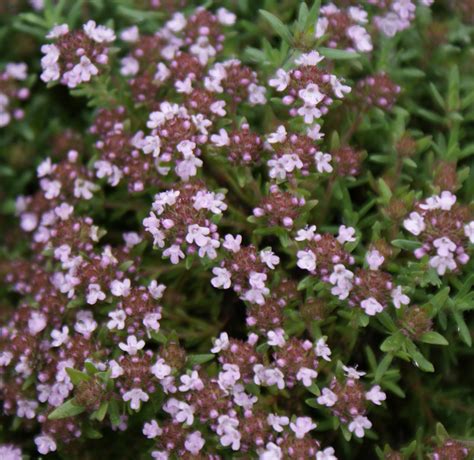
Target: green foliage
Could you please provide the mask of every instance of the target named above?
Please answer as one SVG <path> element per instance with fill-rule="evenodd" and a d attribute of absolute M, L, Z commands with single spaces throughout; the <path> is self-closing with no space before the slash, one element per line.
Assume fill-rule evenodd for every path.
<path fill-rule="evenodd" d="M 412 27 L 388 38 L 369 25 L 375 47 L 370 54 L 328 45 L 328 36 L 314 37 L 322 1 L 278 0 L 224 0 L 220 2 L 189 1 L 183 11 L 188 16 L 197 5 L 213 11 L 223 5 L 237 14 L 237 23 L 227 30 L 222 52 L 225 59 L 238 58 L 266 83 L 278 69 L 293 70 L 300 55 L 317 49 L 331 70 L 353 89 L 347 100 L 336 98 L 321 126 L 326 137 L 315 144 L 318 150 L 333 154 L 334 174 L 314 172 L 273 182 L 305 200 L 291 226 L 270 222 L 251 213 L 270 192 L 267 163 L 272 155 L 262 148 L 264 160 L 252 167 L 231 165 L 214 145 L 202 148 L 203 167 L 198 176 L 215 191 L 225 193 L 228 211 L 211 219 L 225 233 L 242 234 L 245 242 L 261 250 L 271 247 L 281 259 L 270 289 L 276 289 L 280 280 L 291 280 L 297 288 L 296 297 L 281 308 L 285 336 L 314 342 L 325 336 L 338 370 L 321 360 L 317 384 L 280 391 L 274 385 L 265 389 L 249 379 L 244 390 L 258 397 L 263 411 L 279 413 L 290 407 L 298 414 L 311 416 L 318 424 L 314 437 L 334 446 L 341 459 L 393 458 L 422 459 L 452 439 L 472 448 L 474 441 L 474 386 L 472 338 L 474 330 L 474 267 L 472 245 L 464 245 L 471 258 L 445 274 L 438 273 L 422 251 L 426 240 L 405 230 L 403 222 L 422 200 L 450 189 L 472 221 L 474 190 L 474 59 L 474 26 L 457 2 L 438 0 L 431 10 L 420 6 Z M 136 24 L 142 32 L 152 34 L 171 18 L 165 8 L 149 10 L 145 1 L 121 0 L 46 0 L 43 11 L 35 11 L 24 2 L 8 1 L 5 14 L 0 4 L 0 71 L 7 62 L 27 62 L 31 75 L 24 83 L 32 93 L 24 107 L 25 117 L 0 130 L 0 274 L 3 278 L 13 260 L 48 260 L 50 273 L 54 273 L 54 250 L 48 249 L 34 259 L 26 236 L 19 236 L 15 199 L 38 191 L 36 168 L 46 156 L 57 160 L 54 140 L 71 128 L 84 145 L 83 165 L 94 175 L 93 165 L 101 153 L 89 128 L 99 110 L 123 106 L 128 114 L 125 124 L 134 132 L 145 129 L 150 106 L 133 101 L 126 78 L 119 74 L 120 60 L 131 45 L 111 49 L 109 71 L 70 91 L 60 84 L 39 81 L 41 49 L 48 31 L 56 24 L 67 23 L 72 31 L 91 18 L 118 31 Z M 147 331 L 147 347 L 154 352 L 179 344 L 185 351 L 184 372 L 200 371 L 214 379 L 221 369 L 216 355 L 210 352 L 211 340 L 223 331 L 244 340 L 250 331 L 245 322 L 246 305 L 236 293 L 214 290 L 209 282 L 215 263 L 190 252 L 182 263 L 174 266 L 146 241 L 136 246 L 118 268 L 125 274 L 139 261 L 143 287 L 156 278 L 168 286 L 159 330 Z M 168 397 L 160 388 L 137 413 L 118 396 L 116 381 L 98 363 L 108 353 L 116 360 L 121 354 L 118 344 L 126 336 L 112 337 L 104 322 L 97 328 L 97 345 L 89 359 L 65 370 L 74 388 L 68 400 L 44 414 L 51 421 L 79 420 L 84 428 L 80 448 L 86 458 L 149 458 L 150 442 L 137 436 L 146 421 L 163 416 L 162 407 Z M 410 299 L 409 305 L 394 306 L 389 298 L 383 313 L 368 316 L 361 308 L 333 295 L 327 279 L 299 269 L 296 255 L 305 243 L 295 242 L 295 231 L 313 223 L 321 233 L 337 236 L 340 225 L 355 227 L 354 240 L 344 246 L 359 267 L 367 268 L 366 253 L 378 247 L 385 257 L 383 268 Z M 162 176 L 159 184 L 134 195 L 125 185 L 113 188 L 98 180 L 100 192 L 76 211 L 98 223 L 103 244 L 118 245 L 124 231 L 141 231 L 154 195 L 175 185 L 172 179 Z M 362 442 L 328 409 L 316 401 L 333 377 L 343 380 L 343 363 L 367 371 L 367 381 L 387 392 L 387 400 L 368 415 L 374 425 Z M 214 128 L 236 129 L 247 122 L 263 138 L 282 124 L 290 132 L 306 132 L 301 117 L 291 117 L 278 92 L 267 86 L 267 102 L 262 106 L 245 105 L 237 118 L 219 120 Z M 385 73 L 401 88 L 393 107 L 386 111 L 355 97 L 357 83 L 368 75 Z M 23 432 L 23 420 L 12 412 L 3 414 L 0 441 L 24 443 L 26 455 L 36 455 L 33 439 L 39 432 L 38 426 Z M 44 299 L 22 296 L 1 284 L 3 321 L 22 305 L 36 309 Z M 350 145 L 360 153 L 360 171 L 356 174 L 341 174 L 334 159 L 337 151 Z M 77 395 L 83 386 L 97 383 L 101 391 L 98 404 L 88 407 L 77 404 Z M 82 297 L 64 302 L 64 317 L 73 322 L 77 311 L 90 307 Z M 110 297 L 94 305 L 94 314 L 106 319 L 119 301 Z M 34 398 L 38 379 L 34 373 L 18 385 L 26 398 Z M 180 103 L 185 97 L 156 85 L 155 105 L 172 97 Z M 267 363 L 272 362 L 274 349 L 263 339 L 256 348 Z M 222 458 L 259 458 L 255 450 L 240 456 L 219 445 Z M 216 435 L 203 424 L 198 426 L 213 444 L 218 444 Z M 130 430 L 123 434 L 114 431 L 128 417 Z M 61 448 L 50 457 L 68 458 L 69 450 Z M 372 17 L 377 10 L 363 2 Z M 408 317 L 416 306 L 421 316 Z"/>

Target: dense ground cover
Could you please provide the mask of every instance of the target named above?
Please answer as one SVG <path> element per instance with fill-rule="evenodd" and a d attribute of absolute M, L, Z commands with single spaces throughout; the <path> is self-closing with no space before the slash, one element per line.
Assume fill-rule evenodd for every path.
<path fill-rule="evenodd" d="M 181 0 L 4 0 L 0 7 L 0 458 L 125 459 L 419 459 L 452 460 L 474 458 L 472 339 L 473 317 L 474 171 L 470 167 L 474 150 L 474 1 L 389 0 L 338 1 L 260 0 L 195 1 Z"/>

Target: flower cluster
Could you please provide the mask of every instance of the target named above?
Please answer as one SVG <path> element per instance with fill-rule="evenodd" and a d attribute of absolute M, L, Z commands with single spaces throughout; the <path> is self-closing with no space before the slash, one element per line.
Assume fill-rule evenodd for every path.
<path fill-rule="evenodd" d="M 457 85 L 461 72 L 452 67 L 446 102 L 434 84 L 429 87 L 445 117 L 422 108 L 411 119 L 405 95 L 413 95 L 413 106 L 424 104 L 425 84 L 413 91 L 415 72 L 402 72 L 397 63 L 419 59 L 422 53 L 406 51 L 392 66 L 391 58 L 405 43 L 389 38 L 413 25 L 418 5 L 430 6 L 431 0 L 326 1 L 312 5 L 294 0 L 284 3 L 295 23 L 289 27 L 272 13 L 262 10 L 262 24 L 253 25 L 253 2 L 225 2 L 230 9 L 188 0 L 120 0 L 67 8 L 68 2 L 34 2 L 34 8 L 45 12 L 20 15 L 14 29 L 43 30 L 40 93 L 32 106 L 36 111 L 68 92 L 79 99 L 71 128 L 67 114 L 40 133 L 41 120 L 24 121 L 20 102 L 30 97 L 26 63 L 10 62 L 0 74 L 0 128 L 19 119 L 7 165 L 0 172 L 15 192 L 1 192 L 0 215 L 12 213 L 0 251 L 1 306 L 0 347 L 0 414 L 6 422 L 0 433 L 0 458 L 19 460 L 27 456 L 102 456 L 103 446 L 131 449 L 121 456 L 160 459 L 330 460 L 369 457 L 379 436 L 401 443 L 413 426 L 408 423 L 395 438 L 379 429 L 393 413 L 392 397 L 414 396 L 422 401 L 429 430 L 436 414 L 424 394 L 452 409 L 460 406 L 419 375 L 440 366 L 454 379 L 453 356 L 430 356 L 430 346 L 472 340 L 464 315 L 472 303 L 471 251 L 474 240 L 474 220 L 468 202 L 467 170 L 457 166 L 472 154 L 472 144 L 460 146 L 469 129 L 461 120 L 473 97 L 460 101 L 472 84 Z M 445 435 L 435 447 L 417 445 L 418 453 L 436 459 L 470 459 L 466 445 Z M 414 188 L 426 178 L 416 176 L 426 162 L 434 183 L 422 187 L 434 195 L 428 198 Z M 438 136 L 424 135 L 421 120 L 436 121 Z M 400 459 L 402 455 L 386 446 L 381 458 Z M 441 72 L 424 62 L 426 79 Z M 38 158 L 30 153 L 32 141 L 38 142 Z M 433 381 L 441 388 L 445 383 L 441 376 Z"/>
<path fill-rule="evenodd" d="M 329 386 L 322 389 L 321 394 L 317 399 L 318 403 L 328 408 L 343 423 L 348 425 L 348 430 L 358 437 L 363 437 L 366 430 L 370 429 L 373 426 L 369 419 L 365 416 L 367 403 L 369 402 L 376 405 L 381 405 L 386 398 L 386 394 L 381 389 L 379 385 L 372 386 L 367 392 L 359 379 L 366 373 L 359 371 L 355 368 L 343 366 L 345 377 L 340 380 L 334 377 Z"/>
<path fill-rule="evenodd" d="M 329 173 L 333 171 L 330 154 L 321 152 L 315 144 L 315 141 L 322 139 L 325 135 L 320 132 L 321 126 L 317 124 L 310 129 L 307 134 L 289 133 L 283 125 L 279 126 L 275 132 L 269 134 L 266 147 L 271 153 L 272 157 L 267 163 L 270 178 L 280 180 L 284 180 L 292 177 L 298 172 L 305 176 L 312 172 L 325 173 Z"/>
<path fill-rule="evenodd" d="M 253 213 L 255 217 L 263 217 L 269 225 L 274 226 L 282 225 L 287 228 L 291 228 L 299 214 L 298 209 L 303 207 L 306 203 L 304 198 L 300 198 L 288 192 L 283 192 L 279 190 L 277 186 L 271 186 L 269 195 L 263 198 L 258 207 L 254 208 Z"/>
<path fill-rule="evenodd" d="M 4 69 L 0 74 L 0 128 L 7 126 L 13 120 L 21 120 L 24 116 L 24 111 L 21 107 L 22 103 L 30 96 L 30 91 L 25 85 L 25 81 L 28 77 L 27 70 L 27 65 L 24 63 L 16 63 L 12 62 L 7 64 Z"/>
<path fill-rule="evenodd" d="M 200 257 L 207 257 L 214 260 L 217 256 L 216 249 L 220 247 L 219 233 L 216 225 L 213 221 L 213 216 L 220 216 L 227 206 L 223 200 L 225 196 L 221 193 L 216 193 L 208 191 L 203 184 L 188 182 L 175 189 L 159 193 L 155 197 L 149 217 L 145 218 L 143 222 L 146 231 L 153 235 L 153 245 L 163 249 L 163 256 L 170 259 L 171 263 L 176 264 L 187 255 L 196 254 Z"/>
<path fill-rule="evenodd" d="M 355 92 L 355 96 L 362 109 L 364 106 L 371 107 L 377 107 L 383 110 L 391 110 L 393 107 L 397 99 L 401 89 L 398 85 L 395 84 L 389 76 L 382 72 L 382 73 L 372 75 L 360 80 L 357 84 Z"/>
<path fill-rule="evenodd" d="M 360 307 L 367 315 L 372 316 L 382 312 L 391 302 L 396 308 L 409 303 L 409 298 L 404 295 L 400 286 L 394 286 L 391 275 L 380 269 L 386 258 L 376 249 L 371 249 L 366 253 L 365 262 L 368 268 L 358 268 L 351 270 L 355 262 L 354 257 L 345 250 L 344 246 L 355 241 L 355 229 L 351 227 L 341 226 L 337 237 L 327 233 L 323 234 L 316 233 L 316 226 L 313 225 L 297 231 L 296 242 L 304 242 L 305 247 L 297 252 L 297 264 L 299 268 L 306 270 L 329 285 L 331 294 L 341 300 L 347 300 L 350 307 Z"/>
<path fill-rule="evenodd" d="M 414 0 L 367 0 L 369 4 L 374 5 L 378 10 L 378 14 L 374 16 L 373 20 L 374 24 L 381 32 L 387 36 L 392 37 L 398 33 L 410 27 L 415 18 L 417 7 L 417 3 L 421 6 L 431 6 L 435 0 L 419 0 L 418 2 Z"/>
<path fill-rule="evenodd" d="M 333 4 L 329 4 L 321 8 L 321 14 L 316 25 L 315 35 L 317 39 L 328 35 L 328 47 L 335 48 L 344 49 L 348 51 L 369 52 L 373 50 L 372 40 L 365 27 L 368 21 L 368 15 L 366 11 L 359 7 L 355 6 L 345 9 L 341 9 Z"/>
<path fill-rule="evenodd" d="M 109 48 L 116 38 L 113 30 L 102 25 L 98 25 L 92 19 L 83 25 L 82 30 L 70 31 L 67 24 L 56 25 L 46 36 L 55 43 L 43 45 L 41 49 L 44 55 L 41 60 L 42 70 L 41 79 L 45 82 L 59 82 L 71 88 L 75 88 L 82 83 L 90 81 L 92 77 L 97 76 L 102 68 L 109 63 Z"/>
<path fill-rule="evenodd" d="M 474 244 L 474 223 L 470 210 L 462 205 L 456 203 L 457 197 L 449 191 L 444 191 L 437 195 L 432 196 L 418 203 L 415 208 L 403 222 L 404 228 L 413 235 L 419 237 L 422 245 L 414 251 L 415 257 L 419 259 L 425 256 L 429 256 L 429 265 L 435 269 L 439 275 L 443 275 L 447 272 L 457 271 L 470 260 L 467 250 L 469 244 Z"/>
<path fill-rule="evenodd" d="M 342 80 L 319 64 L 325 59 L 316 50 L 300 55 L 295 61 L 296 67 L 288 72 L 282 68 L 278 69 L 276 73 L 269 81 L 269 85 L 279 93 L 286 93 L 282 98 L 282 103 L 290 107 L 289 113 L 293 117 L 302 117 L 305 124 L 309 125 L 308 130 L 309 136 L 316 128 L 316 133 L 320 131 L 316 121 L 327 113 L 335 98 L 341 99 L 351 91 L 350 87 L 344 84 Z"/>
<path fill-rule="evenodd" d="M 221 246 L 227 251 L 219 266 L 213 268 L 211 272 L 215 275 L 210 281 L 215 288 L 228 289 L 232 287 L 234 291 L 240 295 L 243 300 L 260 305 L 264 304 L 265 298 L 270 292 L 266 284 L 269 270 L 275 269 L 275 265 L 279 263 L 279 257 L 274 254 L 271 249 L 265 249 L 259 252 L 253 245 L 249 246 L 241 247 L 242 235 L 235 236 L 227 234 Z"/>

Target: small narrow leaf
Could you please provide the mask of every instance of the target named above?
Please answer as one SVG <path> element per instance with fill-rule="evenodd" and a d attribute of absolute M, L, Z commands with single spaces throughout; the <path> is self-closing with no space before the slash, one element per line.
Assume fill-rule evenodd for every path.
<path fill-rule="evenodd" d="M 346 60 L 355 59 L 360 57 L 360 54 L 353 52 L 336 49 L 322 47 L 318 49 L 319 53 L 329 59 L 336 60 Z"/>
<path fill-rule="evenodd" d="M 215 356 L 214 354 L 196 354 L 194 355 L 188 355 L 187 360 L 187 364 L 192 365 L 202 364 L 212 360 Z"/>
<path fill-rule="evenodd" d="M 73 398 L 68 400 L 53 411 L 49 414 L 48 419 L 52 420 L 56 420 L 74 416 L 80 414 L 85 411 L 85 407 L 75 404 L 75 399 Z"/>
<path fill-rule="evenodd" d="M 321 409 L 321 405 L 318 404 L 316 399 L 314 398 L 309 398 L 305 400 L 306 405 L 310 406 L 310 407 L 318 409 Z"/>
<path fill-rule="evenodd" d="M 259 10 L 259 12 L 269 23 L 272 27 L 275 32 L 285 41 L 292 44 L 293 39 L 288 27 L 284 25 L 282 21 L 277 17 L 271 13 L 267 11 L 263 10 Z"/>
<path fill-rule="evenodd" d="M 82 382 L 90 380 L 90 376 L 85 373 L 72 368 L 66 368 L 67 373 L 70 378 L 73 385 L 77 385 Z"/>
<path fill-rule="evenodd" d="M 421 247 L 422 245 L 423 244 L 417 241 L 401 239 L 396 239 L 391 241 L 391 244 L 394 246 L 404 250 L 413 251 Z"/>
<path fill-rule="evenodd" d="M 472 346 L 472 339 L 471 334 L 468 327 L 465 322 L 463 315 L 461 313 L 455 312 L 453 315 L 458 328 L 458 331 L 460 336 L 465 343 L 470 347 Z"/>
<path fill-rule="evenodd" d="M 374 378 L 375 382 L 380 382 L 380 381 L 389 367 L 393 359 L 393 355 L 391 354 L 387 354 L 382 360 L 379 364 L 375 373 L 375 374 Z"/>
<path fill-rule="evenodd" d="M 407 340 L 407 352 L 413 360 L 414 364 L 422 370 L 426 372 L 434 372 L 434 368 L 433 364 L 426 359 L 419 350 L 413 342 Z"/>
<path fill-rule="evenodd" d="M 445 346 L 449 344 L 447 340 L 440 334 L 434 331 L 430 331 L 422 335 L 420 339 L 422 342 L 430 344 L 439 345 Z"/>

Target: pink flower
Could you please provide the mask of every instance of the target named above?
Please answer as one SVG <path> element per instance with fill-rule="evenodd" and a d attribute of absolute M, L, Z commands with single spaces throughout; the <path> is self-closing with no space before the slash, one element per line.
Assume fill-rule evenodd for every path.
<path fill-rule="evenodd" d="M 295 421 L 290 423 L 290 428 L 295 434 L 296 438 L 301 439 L 310 431 L 316 428 L 317 425 L 314 423 L 310 417 L 297 417 Z"/>
<path fill-rule="evenodd" d="M 205 441 L 202 436 L 202 435 L 199 431 L 195 431 L 187 436 L 184 444 L 187 451 L 194 455 L 197 455 L 203 447 L 205 443 Z"/>
<path fill-rule="evenodd" d="M 395 307 L 396 308 L 400 308 L 402 304 L 403 305 L 408 305 L 410 302 L 410 298 L 404 294 L 403 293 L 402 288 L 401 286 L 397 286 L 396 288 L 391 291 L 392 301 Z"/>
<path fill-rule="evenodd" d="M 212 349 L 211 348 L 211 353 L 218 353 L 223 350 L 226 350 L 229 346 L 229 338 L 227 333 L 223 331 L 218 338 L 214 339 L 214 345 Z"/>
<path fill-rule="evenodd" d="M 136 355 L 138 351 L 144 348 L 145 344 L 146 343 L 142 340 L 137 341 L 137 338 L 133 335 L 131 335 L 127 337 L 127 343 L 120 342 L 119 344 L 119 348 L 124 351 L 131 355 Z"/>
<path fill-rule="evenodd" d="M 259 454 L 259 460 L 279 460 L 283 459 L 283 454 L 282 450 L 279 446 L 272 442 L 268 442 L 264 450 L 262 450 Z"/>
<path fill-rule="evenodd" d="M 367 417 L 359 415 L 358 415 L 349 423 L 348 427 L 349 431 L 354 433 L 357 437 L 361 438 L 364 437 L 364 431 L 371 428 L 372 424 Z"/>
<path fill-rule="evenodd" d="M 165 361 L 161 358 L 159 358 L 155 364 L 151 367 L 151 371 L 154 376 L 159 379 L 163 379 L 171 374 L 171 367 L 165 363 Z"/>
<path fill-rule="evenodd" d="M 336 403 L 338 399 L 337 395 L 328 388 L 324 388 L 322 389 L 322 393 L 317 399 L 318 403 L 327 407 L 331 407 Z"/>
<path fill-rule="evenodd" d="M 270 426 L 276 431 L 280 433 L 283 432 L 284 428 L 283 427 L 288 425 L 290 422 L 289 418 L 286 416 L 282 416 L 275 414 L 269 414 L 267 418 L 267 421 Z"/>
<path fill-rule="evenodd" d="M 205 387 L 202 381 L 199 377 L 197 371 L 192 371 L 190 375 L 185 374 L 180 377 L 180 380 L 182 384 L 179 388 L 179 391 L 186 392 L 192 390 L 200 391 Z"/>
<path fill-rule="evenodd" d="M 149 395 L 140 389 L 136 388 L 133 389 L 123 394 L 123 400 L 127 402 L 130 401 L 130 405 L 131 409 L 135 410 L 139 410 L 140 408 L 141 402 L 145 402 L 149 400 Z"/>
<path fill-rule="evenodd" d="M 157 437 L 161 435 L 163 431 L 162 430 L 159 426 L 156 420 L 151 420 L 151 421 L 144 424 L 142 432 L 148 439 L 152 439 Z"/>
<path fill-rule="evenodd" d="M 355 229 L 351 227 L 346 227 L 345 225 L 341 225 L 339 228 L 339 233 L 337 239 L 340 244 L 343 244 L 347 242 L 352 242 L 356 240 L 355 235 Z"/>
<path fill-rule="evenodd" d="M 315 370 L 304 367 L 300 368 L 296 376 L 297 380 L 302 382 L 302 383 L 305 387 L 309 387 L 312 385 L 313 381 L 317 376 L 319 374 Z"/>
<path fill-rule="evenodd" d="M 318 357 L 322 357 L 325 361 L 331 361 L 331 350 L 327 344 L 325 338 L 319 338 L 314 349 L 316 354 Z"/>
<path fill-rule="evenodd" d="M 310 271 L 314 271 L 316 268 L 316 257 L 312 251 L 310 250 L 302 250 L 297 252 L 297 259 L 298 257 L 297 265 L 299 268 L 304 269 Z"/>
<path fill-rule="evenodd" d="M 230 272 L 226 269 L 224 268 L 214 267 L 211 272 L 215 275 L 211 280 L 211 284 L 216 288 L 221 288 L 226 289 L 230 288 L 231 284 L 231 276 Z"/>
<path fill-rule="evenodd" d="M 31 314 L 30 318 L 28 321 L 28 329 L 32 336 L 36 335 L 40 332 L 45 328 L 47 323 L 47 319 L 45 315 L 40 312 L 34 311 Z"/>
<path fill-rule="evenodd" d="M 283 329 L 279 328 L 280 329 L 272 330 L 268 331 L 267 334 L 268 341 L 266 342 L 271 346 L 280 347 L 284 346 L 286 342 L 285 337 L 285 332 Z"/>
<path fill-rule="evenodd" d="M 371 297 L 368 298 L 363 300 L 360 305 L 367 315 L 372 316 L 376 315 L 378 313 L 382 312 L 384 308 L 383 307 L 375 298 Z"/>
<path fill-rule="evenodd" d="M 123 281 L 117 280 L 112 281 L 110 285 L 110 287 L 112 295 L 119 297 L 126 297 L 130 294 L 130 290 L 131 284 L 130 279 L 124 279 Z"/>
<path fill-rule="evenodd" d="M 49 453 L 50 452 L 56 451 L 56 444 L 54 440 L 49 436 L 45 435 L 42 435 L 35 437 L 34 441 L 37 447 L 38 452 L 43 455 L 45 455 Z"/>
<path fill-rule="evenodd" d="M 374 385 L 366 394 L 366 399 L 370 401 L 377 405 L 381 405 L 382 401 L 386 400 L 386 395 L 381 389 L 380 385 Z"/>
<path fill-rule="evenodd" d="M 371 270 L 378 270 L 379 268 L 383 263 L 385 259 L 383 255 L 378 251 L 378 250 L 374 249 L 372 250 L 367 252 L 366 257 L 366 261 L 369 266 L 370 271 Z"/>

